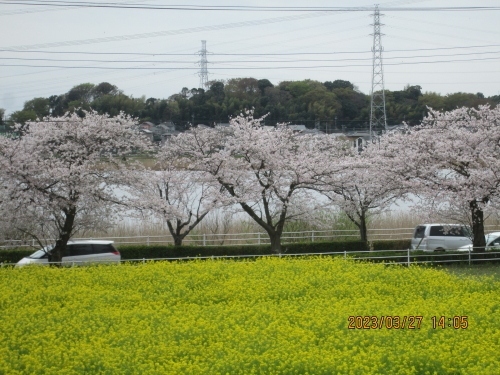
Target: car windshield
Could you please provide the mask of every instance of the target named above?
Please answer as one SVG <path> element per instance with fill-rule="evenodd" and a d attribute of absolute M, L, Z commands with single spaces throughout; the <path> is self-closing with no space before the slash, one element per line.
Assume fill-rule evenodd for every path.
<path fill-rule="evenodd" d="M 44 257 L 53 247 L 54 246 L 48 246 L 44 248 L 36 251 L 36 252 L 30 255 L 29 258 L 34 259 L 40 259 Z"/>

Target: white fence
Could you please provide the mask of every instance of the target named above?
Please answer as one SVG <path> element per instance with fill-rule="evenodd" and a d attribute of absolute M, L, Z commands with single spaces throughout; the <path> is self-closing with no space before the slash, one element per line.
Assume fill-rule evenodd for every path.
<path fill-rule="evenodd" d="M 416 252 L 409 249 L 403 250 L 354 251 L 315 253 L 289 254 L 285 253 L 264 255 L 240 255 L 218 256 L 183 257 L 128 259 L 121 260 L 120 263 L 135 263 L 140 262 L 144 263 L 158 261 L 178 261 L 182 260 L 186 261 L 199 260 L 221 260 L 228 259 L 232 260 L 243 259 L 250 259 L 276 257 L 282 258 L 316 256 L 331 256 L 341 258 L 345 260 L 357 260 L 379 262 L 388 265 L 406 265 L 404 266 L 431 264 L 449 264 L 464 263 L 470 265 L 487 262 L 500 262 L 500 251 L 490 251 L 475 253 L 471 251 L 456 253 L 429 253 L 425 254 L 420 251 Z M 81 265 L 86 262 L 72 261 L 62 265 L 71 267 Z M 16 265 L 11 263 L 0 263 L 0 267 Z"/>
<path fill-rule="evenodd" d="M 212 246 L 243 245 L 265 245 L 271 243 L 266 232 L 254 232 L 252 233 L 214 234 L 189 234 L 183 241 L 183 245 Z M 311 231 L 289 232 L 284 232 L 282 236 L 282 244 L 323 241 L 345 240 L 350 239 L 354 240 L 359 239 L 359 230 L 309 230 Z M 173 245 L 173 239 L 167 229 L 164 235 L 131 236 L 117 237 L 107 237 L 75 238 L 72 240 L 109 240 L 113 241 L 118 245 L 130 245 L 134 244 L 153 245 Z M 368 230 L 368 237 L 370 241 L 391 240 L 409 240 L 413 235 L 414 228 L 393 228 L 391 229 L 372 229 Z M 37 243 L 33 240 L 8 240 L 1 243 L 0 249 L 27 247 L 37 247 Z M 486 232 L 500 231 L 500 226 L 489 225 L 484 227 Z M 44 240 L 45 243 L 49 243 L 54 242 L 49 240 Z"/>

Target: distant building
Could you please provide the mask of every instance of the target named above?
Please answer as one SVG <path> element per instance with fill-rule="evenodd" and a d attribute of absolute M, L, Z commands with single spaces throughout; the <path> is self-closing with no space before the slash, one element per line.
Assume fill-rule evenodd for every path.
<path fill-rule="evenodd" d="M 171 122 L 166 122 L 155 126 L 152 130 L 153 136 L 154 141 L 157 142 L 164 143 L 170 138 L 180 133 L 181 132 L 177 131 L 175 125 Z"/>
<path fill-rule="evenodd" d="M 307 130 L 307 127 L 304 125 L 288 125 L 286 126 L 295 132 L 302 132 Z"/>
<path fill-rule="evenodd" d="M 302 130 L 298 132 L 298 135 L 324 135 L 326 134 L 322 131 L 318 129 L 310 129 L 306 128 L 305 130 Z"/>
<path fill-rule="evenodd" d="M 144 129 L 152 131 L 155 125 L 151 122 L 147 121 L 149 122 L 144 122 L 138 125 L 140 130 Z"/>
<path fill-rule="evenodd" d="M 152 131 L 147 129 L 140 129 L 139 132 L 146 137 L 152 142 L 154 142 L 154 135 Z"/>

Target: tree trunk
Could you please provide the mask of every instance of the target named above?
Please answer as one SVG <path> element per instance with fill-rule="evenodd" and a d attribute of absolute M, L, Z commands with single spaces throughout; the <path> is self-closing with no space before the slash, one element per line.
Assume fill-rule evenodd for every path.
<path fill-rule="evenodd" d="M 184 236 L 172 235 L 174 240 L 174 246 L 182 246 L 182 243 Z"/>
<path fill-rule="evenodd" d="M 55 265 L 61 265 L 62 258 L 65 253 L 67 245 L 73 231 L 74 222 L 76 215 L 76 208 L 69 208 L 65 213 L 66 215 L 63 227 L 59 234 L 59 237 L 56 241 L 55 246 L 48 255 L 48 259 L 49 263 L 55 263 Z"/>
<path fill-rule="evenodd" d="M 486 241 L 485 242 L 484 223 L 484 214 L 482 210 L 479 206 L 477 201 L 473 199 L 470 204 L 472 222 L 473 242 L 473 251 L 480 252 L 485 251 Z"/>
<path fill-rule="evenodd" d="M 270 238 L 271 246 L 271 250 L 272 252 L 277 254 L 281 253 L 281 233 L 275 232 L 271 232 L 273 233 L 268 232 Z"/>
<path fill-rule="evenodd" d="M 366 217 L 364 213 L 360 216 L 359 228 L 360 232 L 360 237 L 362 242 L 367 243 L 368 241 L 367 232 L 367 228 Z"/>

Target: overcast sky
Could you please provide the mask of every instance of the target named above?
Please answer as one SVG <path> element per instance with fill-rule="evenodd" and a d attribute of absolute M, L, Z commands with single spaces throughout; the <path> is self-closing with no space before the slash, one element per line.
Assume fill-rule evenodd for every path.
<path fill-rule="evenodd" d="M 138 0 L 114 2 L 131 8 L 87 7 L 93 4 L 107 4 L 96 0 L 50 2 L 61 6 L 49 6 L 46 0 L 0 1 L 0 107 L 10 112 L 21 109 L 24 102 L 33 98 L 63 94 L 75 85 L 88 82 L 96 84 L 106 81 L 118 86 L 127 95 L 164 98 L 179 92 L 183 87 L 194 88 L 199 86 L 199 52 L 202 39 L 207 42 L 209 80 L 223 80 L 239 77 L 267 78 L 274 84 L 287 80 L 313 79 L 323 82 L 339 79 L 351 81 L 364 93 L 369 94 L 371 89 L 373 29 L 373 3 L 365 0 L 338 1 L 332 0 L 286 1 L 268 0 L 264 1 Z M 382 16 L 382 35 L 385 88 L 389 90 L 402 90 L 406 84 L 422 86 L 423 91 L 432 91 L 444 94 L 461 91 L 474 93 L 481 92 L 486 96 L 500 95 L 500 1 L 496 0 L 379 1 Z M 214 9 L 215 6 L 286 7 L 278 10 L 260 8 L 232 10 Z M 164 9 L 185 5 L 210 7 L 196 10 Z M 297 11 L 291 7 L 308 7 Z M 476 7 L 493 7 L 497 9 L 480 9 Z M 327 11 L 317 7 L 331 7 Z"/>

